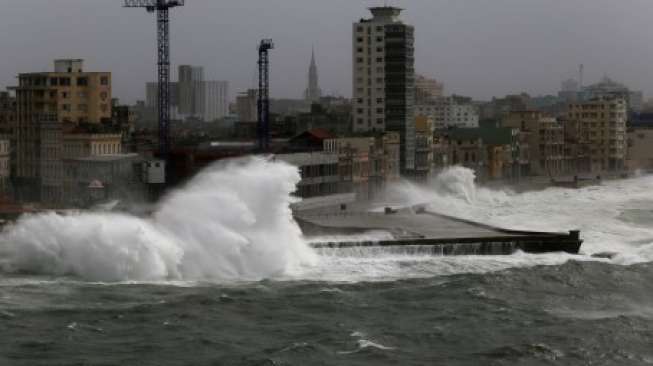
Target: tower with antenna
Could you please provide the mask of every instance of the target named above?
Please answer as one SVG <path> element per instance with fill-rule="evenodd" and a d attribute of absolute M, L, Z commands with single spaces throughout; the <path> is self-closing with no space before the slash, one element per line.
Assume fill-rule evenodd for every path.
<path fill-rule="evenodd" d="M 258 147 L 261 152 L 266 152 L 269 150 L 270 138 L 269 115 L 270 108 L 269 95 L 269 51 L 274 48 L 274 42 L 270 39 L 262 39 L 258 48 L 258 56 L 259 79 L 257 109 L 258 114 L 257 125 Z"/>
<path fill-rule="evenodd" d="M 170 30 L 169 9 L 177 7 L 184 6 L 184 0 L 124 0 L 124 7 L 129 8 L 144 8 L 150 13 L 156 13 L 157 20 L 158 60 L 158 117 L 159 139 L 159 153 L 161 159 L 167 160 L 170 149 L 170 38 L 169 36 Z"/>

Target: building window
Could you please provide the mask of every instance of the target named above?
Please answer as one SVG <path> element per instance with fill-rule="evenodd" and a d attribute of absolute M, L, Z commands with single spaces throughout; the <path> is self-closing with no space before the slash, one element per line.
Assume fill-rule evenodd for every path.
<path fill-rule="evenodd" d="M 51 78 L 50 81 L 50 85 L 53 86 L 57 86 L 58 84 L 58 79 L 56 78 Z"/>
<path fill-rule="evenodd" d="M 64 86 L 69 86 L 71 85 L 70 78 L 59 78 L 59 85 Z"/>
<path fill-rule="evenodd" d="M 67 99 L 69 95 L 69 93 L 67 92 L 62 92 L 61 94 L 63 99 Z"/>
<path fill-rule="evenodd" d="M 88 78 L 84 77 L 78 77 L 77 80 L 77 86 L 88 86 Z"/>
<path fill-rule="evenodd" d="M 380 63 L 383 62 L 383 58 L 381 57 L 377 57 L 376 60 L 376 62 Z"/>
<path fill-rule="evenodd" d="M 62 106 L 62 110 L 65 111 L 69 111 L 71 110 L 70 105 L 71 104 L 63 104 Z"/>
<path fill-rule="evenodd" d="M 102 76 L 100 79 L 100 84 L 105 86 L 108 85 L 109 85 L 109 78 L 106 76 Z"/>
<path fill-rule="evenodd" d="M 357 63 L 363 63 L 364 59 L 360 57 L 358 58 L 357 59 Z"/>

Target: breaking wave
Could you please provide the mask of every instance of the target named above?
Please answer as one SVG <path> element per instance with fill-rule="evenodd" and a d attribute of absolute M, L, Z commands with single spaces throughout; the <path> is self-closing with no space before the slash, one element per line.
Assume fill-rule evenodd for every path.
<path fill-rule="evenodd" d="M 303 240 L 300 229 L 294 221 L 289 206 L 293 199 L 291 195 L 300 179 L 297 169 L 285 163 L 271 162 L 260 157 L 217 164 L 202 172 L 182 189 L 168 195 L 151 218 L 145 218 L 113 213 L 84 213 L 64 216 L 53 213 L 24 216 L 14 225 L 6 229 L 0 238 L 0 268 L 5 272 L 41 274 L 60 276 L 71 275 L 94 281 L 218 280 L 256 280 L 287 274 L 300 267 L 315 262 L 315 255 Z"/>
<path fill-rule="evenodd" d="M 580 189 L 553 188 L 517 193 L 509 189 L 490 189 L 476 185 L 473 171 L 460 167 L 454 167 L 444 171 L 435 177 L 426 185 L 417 185 L 405 182 L 391 189 L 389 196 L 392 202 L 406 202 L 410 204 L 428 203 L 428 210 L 510 229 L 559 232 L 580 229 L 585 241 L 581 251 L 587 255 L 605 252 L 615 253 L 614 264 L 630 264 L 653 261 L 653 199 L 650 193 L 653 189 L 653 176 L 639 176 L 630 179 L 606 181 L 601 185 L 585 187 Z"/>

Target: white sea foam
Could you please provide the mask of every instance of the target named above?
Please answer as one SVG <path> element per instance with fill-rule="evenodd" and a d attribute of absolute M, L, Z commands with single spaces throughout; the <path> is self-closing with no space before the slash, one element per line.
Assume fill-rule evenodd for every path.
<path fill-rule="evenodd" d="M 164 280 L 254 280 L 291 273 L 302 265 L 314 263 L 315 255 L 304 242 L 299 228 L 292 218 L 289 205 L 293 199 L 291 195 L 300 179 L 297 169 L 284 163 L 270 162 L 260 157 L 217 164 L 201 173 L 185 187 L 169 195 L 151 218 L 145 219 L 127 215 L 106 213 L 87 213 L 65 216 L 53 213 L 25 216 L 0 236 L 0 267 L 3 271 L 58 275 L 75 275 L 91 281 Z"/>
<path fill-rule="evenodd" d="M 615 262 L 626 264 L 653 261 L 653 237 L 653 199 L 650 194 L 653 189 L 653 176 L 641 176 L 630 179 L 605 182 L 601 185 L 577 189 L 552 188 L 518 194 L 508 190 L 493 190 L 475 186 L 473 173 L 468 169 L 457 167 L 445 171 L 425 187 L 404 183 L 392 189 L 391 195 L 396 200 L 413 204 L 428 203 L 429 210 L 511 229 L 555 231 L 581 230 L 585 242 L 582 248 L 582 253 L 619 252 Z M 638 220 L 631 222 L 623 219 L 623 213 L 636 208 Z M 443 180 L 456 189 L 442 189 Z"/>

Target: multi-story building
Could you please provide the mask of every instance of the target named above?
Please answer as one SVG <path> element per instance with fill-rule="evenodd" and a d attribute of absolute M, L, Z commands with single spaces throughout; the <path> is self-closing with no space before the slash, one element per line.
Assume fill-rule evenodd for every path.
<path fill-rule="evenodd" d="M 147 115 L 143 116 L 146 120 L 155 121 L 158 119 L 158 82 L 148 82 L 146 85 L 146 97 L 145 104 Z M 173 120 L 179 119 L 179 84 L 176 82 L 171 82 L 169 91 L 170 95 L 170 115 Z"/>
<path fill-rule="evenodd" d="M 369 187 L 371 167 L 375 144 L 375 137 L 344 137 L 340 138 L 325 139 L 323 142 L 323 148 L 325 152 L 336 154 L 339 158 L 338 171 L 340 178 L 341 191 L 350 191 L 355 193 L 359 199 L 365 199 L 369 198 Z"/>
<path fill-rule="evenodd" d="M 11 185 L 10 178 L 11 174 L 10 155 L 10 140 L 6 139 L 2 139 L 0 142 L 0 199 L 10 196 L 11 192 Z"/>
<path fill-rule="evenodd" d="M 533 105 L 532 98 L 526 93 L 515 95 L 508 95 L 502 98 L 494 98 L 489 102 L 480 105 L 479 112 L 481 121 L 485 121 L 489 120 L 496 121 L 500 121 L 512 111 L 532 110 L 534 106 Z"/>
<path fill-rule="evenodd" d="M 632 171 L 641 170 L 648 173 L 653 171 L 653 149 L 651 148 L 653 145 L 653 129 L 648 127 L 633 127 L 628 130 L 627 168 Z"/>
<path fill-rule="evenodd" d="M 143 174 L 143 158 L 137 154 L 125 154 L 118 153 L 114 154 L 96 155 L 64 160 L 64 174 L 63 181 L 64 193 L 63 200 L 66 205 L 78 207 L 85 207 L 113 200 L 129 200 L 129 202 L 144 200 L 147 195 L 147 188 L 142 178 Z"/>
<path fill-rule="evenodd" d="M 228 101 L 229 83 L 226 81 L 206 81 L 204 84 L 204 94 L 206 98 L 205 103 L 205 110 L 203 116 L 203 120 L 207 122 L 213 122 L 228 115 Z"/>
<path fill-rule="evenodd" d="M 434 129 L 439 130 L 452 127 L 463 128 L 474 128 L 479 126 L 479 116 L 478 109 L 471 101 L 471 99 L 453 96 L 449 97 L 436 98 L 425 104 L 420 104 L 415 106 L 415 115 L 427 117 L 432 119 Z"/>
<path fill-rule="evenodd" d="M 84 72 L 83 67 L 83 60 L 56 60 L 54 64 L 54 72 L 26 73 L 18 75 L 19 85 L 15 87 L 17 107 L 16 121 L 14 129 L 15 149 L 15 173 L 14 178 L 20 199 L 26 200 L 39 200 L 41 180 L 42 134 L 41 125 L 55 123 L 79 125 L 80 124 L 98 124 L 112 118 L 111 101 L 111 72 Z"/>
<path fill-rule="evenodd" d="M 431 79 L 421 75 L 416 75 L 415 80 L 415 105 L 421 105 L 428 104 L 434 100 L 443 96 L 444 89 L 444 85 L 434 79 Z"/>
<path fill-rule="evenodd" d="M 236 114 L 238 115 L 240 122 L 253 122 L 257 121 L 257 89 L 249 89 L 248 91 L 239 94 L 236 99 Z"/>
<path fill-rule="evenodd" d="M 76 191 L 74 187 L 66 186 L 65 181 L 65 166 L 67 161 L 83 158 L 122 154 L 122 133 L 116 132 L 104 131 L 100 126 L 94 127 L 86 125 L 76 127 L 71 124 L 62 124 L 54 119 L 42 123 L 41 130 L 40 189 L 40 201 L 45 204 L 56 206 L 61 206 L 72 202 L 71 197 L 75 197 Z"/>
<path fill-rule="evenodd" d="M 400 179 L 400 158 L 399 133 L 391 132 L 372 137 L 347 137 L 324 139 L 323 148 L 325 152 L 336 154 L 339 158 L 338 172 L 340 177 L 341 191 L 345 192 L 350 191 L 355 192 L 359 200 L 368 200 L 378 198 L 388 183 L 394 182 Z"/>
<path fill-rule="evenodd" d="M 600 82 L 584 87 L 581 92 L 581 95 L 584 100 L 588 100 L 607 97 L 614 98 L 621 98 L 625 100 L 629 114 L 632 112 L 638 113 L 642 111 L 643 107 L 643 93 L 640 91 L 631 91 L 628 87 L 605 76 Z"/>
<path fill-rule="evenodd" d="M 200 118 L 204 115 L 205 109 L 204 72 L 203 67 L 187 65 L 180 65 L 178 69 L 178 78 L 179 98 L 178 105 L 180 114 L 191 117 Z"/>
<path fill-rule="evenodd" d="M 569 150 L 573 155 L 568 157 L 577 172 L 600 173 L 606 171 L 618 171 L 624 169 L 627 149 L 626 140 L 627 103 L 625 99 L 618 97 L 600 97 L 585 102 L 570 104 L 566 124 L 565 134 L 568 141 L 576 145 L 574 149 Z"/>
<path fill-rule="evenodd" d="M 519 153 L 520 149 L 519 138 L 519 130 L 511 128 L 456 128 L 448 130 L 445 137 L 448 141 L 446 145 L 449 149 L 447 161 L 454 165 L 462 165 L 475 171 L 478 180 L 512 179 L 519 178 L 520 171 Z"/>
<path fill-rule="evenodd" d="M 398 132 L 401 140 L 401 169 L 404 174 L 413 175 L 415 166 L 415 136 L 413 111 L 414 101 L 414 27 L 403 23 L 399 18 L 401 9 L 388 6 L 370 8 L 373 18 L 363 19 L 353 25 L 353 132 L 384 131 Z"/>
<path fill-rule="evenodd" d="M 432 120 L 424 116 L 416 116 L 415 120 L 416 130 L 416 147 L 415 170 L 415 179 L 417 180 L 426 181 L 430 174 L 433 163 L 433 131 Z"/>
<path fill-rule="evenodd" d="M 530 149 L 531 173 L 538 175 L 549 176 L 558 176 L 567 172 L 565 154 L 565 144 L 564 127 L 555 118 L 547 116 L 541 112 L 533 110 L 525 110 L 523 111 L 512 111 L 502 120 L 502 126 L 518 129 L 527 142 Z"/>
<path fill-rule="evenodd" d="M 340 194 L 339 185 L 340 179 L 338 173 L 338 155 L 324 152 L 315 152 L 313 153 L 303 153 L 281 154 L 275 155 L 273 159 L 285 162 L 298 167 L 300 171 L 301 179 L 300 184 L 298 182 L 296 195 L 302 198 L 312 198 Z"/>
<path fill-rule="evenodd" d="M 12 128 L 15 123 L 16 117 L 16 98 L 8 92 L 0 92 L 0 134 L 1 134 L 7 137 L 13 133 Z"/>

